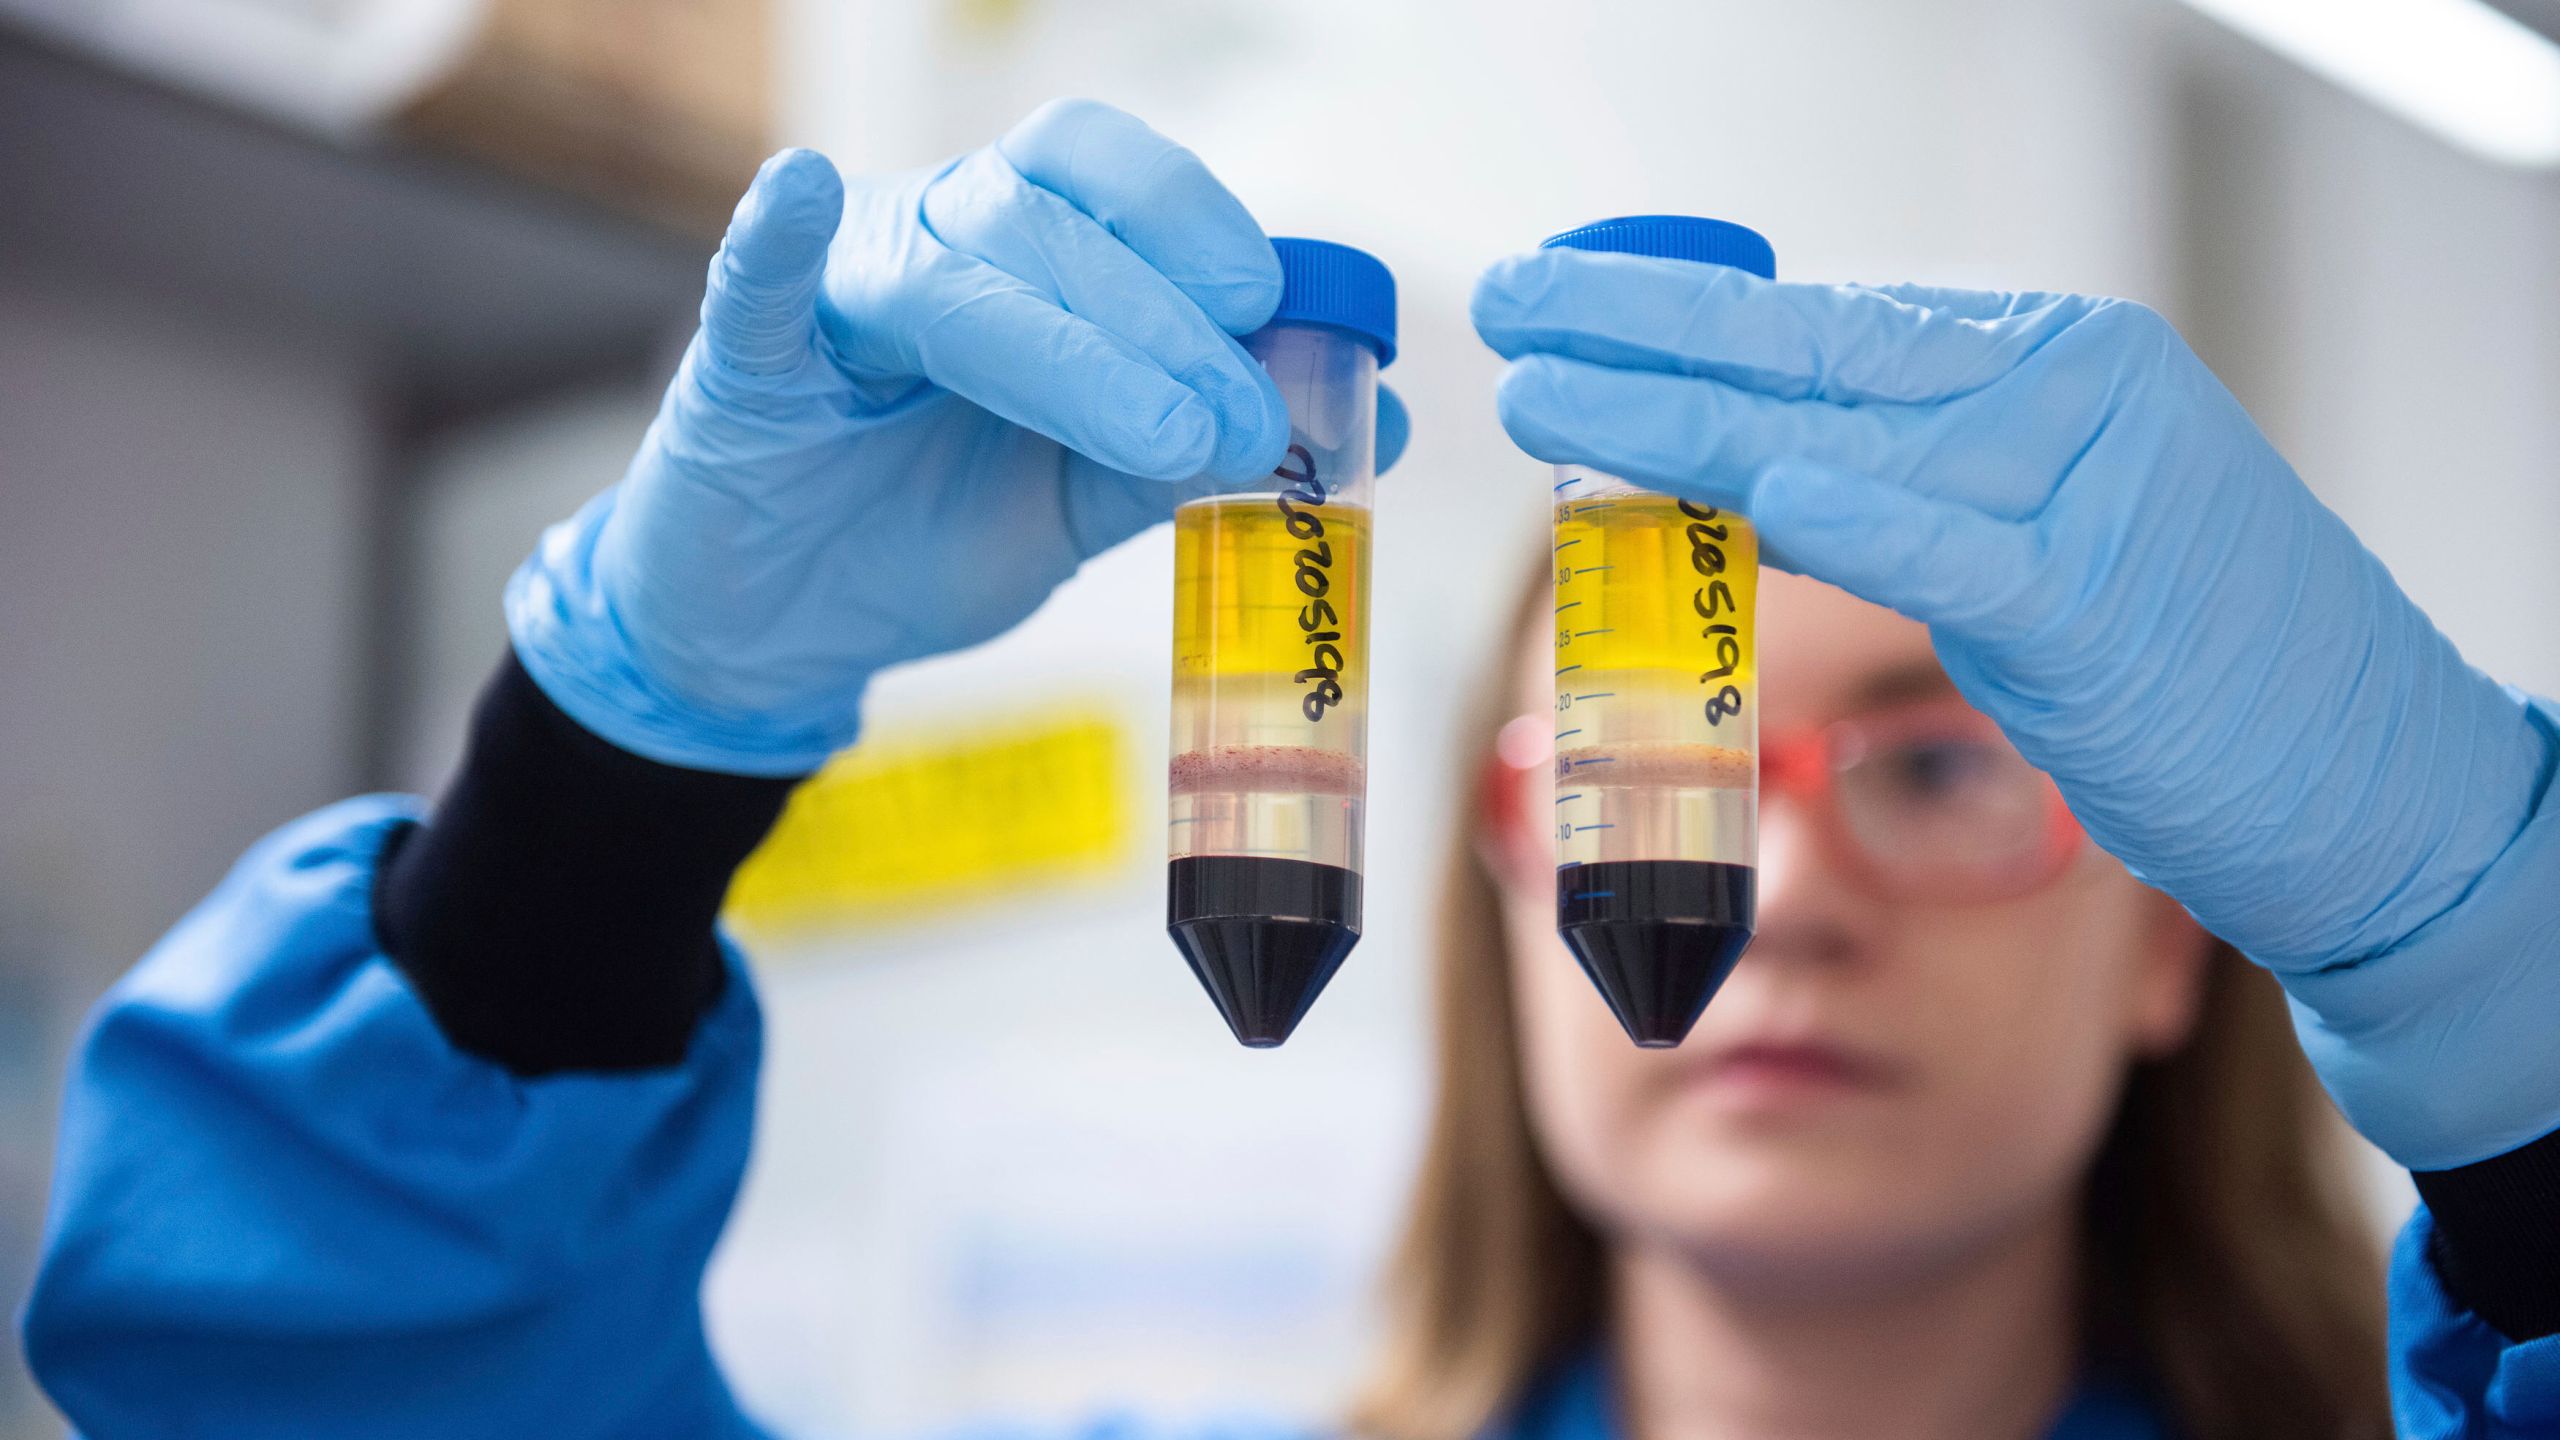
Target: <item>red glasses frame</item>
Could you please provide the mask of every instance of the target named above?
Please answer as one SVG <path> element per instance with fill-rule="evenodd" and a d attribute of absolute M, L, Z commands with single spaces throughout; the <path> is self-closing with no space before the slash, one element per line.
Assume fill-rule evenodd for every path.
<path fill-rule="evenodd" d="M 1858 838 L 1839 795 L 1838 776 L 1878 749 L 1916 735 L 1949 735 L 2008 744 L 1994 722 L 1953 698 L 1908 703 L 1821 725 L 1764 732 L 1760 742 L 1762 800 L 1784 796 L 1805 814 L 1826 860 L 1849 884 L 1879 898 L 1949 904 L 1988 903 L 2034 893 L 2060 877 L 2087 844 L 2085 834 L 2049 778 L 2040 775 L 2041 834 L 2024 859 L 1998 871 L 1951 866 L 1927 870 L 1880 860 L 1874 848 Z M 1553 865 L 1552 854 L 1531 855 L 1551 838 L 1545 827 L 1531 824 L 1531 782 L 1552 776 L 1552 720 L 1544 713 L 1520 715 L 1505 726 L 1479 777 L 1478 804 L 1503 855 L 1525 873 Z"/>

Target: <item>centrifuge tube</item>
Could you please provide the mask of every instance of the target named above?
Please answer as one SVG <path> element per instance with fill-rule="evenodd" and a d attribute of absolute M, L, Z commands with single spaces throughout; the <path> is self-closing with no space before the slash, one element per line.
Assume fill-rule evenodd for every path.
<path fill-rule="evenodd" d="M 1254 1048 L 1277 1046 L 1290 1035 L 1361 933 L 1368 673 L 1370 554 L 1377 371 L 1394 358 L 1395 306 L 1392 275 L 1370 254 L 1322 241 L 1276 238 L 1285 286 L 1274 320 L 1241 343 L 1273 376 L 1290 416 L 1289 446 L 1278 468 L 1253 488 L 1186 503 L 1176 511 L 1168 929 L 1239 1041 Z"/>
<path fill-rule="evenodd" d="M 1648 1049 L 1678 1045 L 1753 937 L 1755 921 L 1758 786 L 1756 614 L 1757 542 L 1751 526 L 1728 511 L 1647 490 L 1584 467 L 1558 466 L 1553 493 L 1555 825 L 1559 932 L 1631 1038 Z M 1551 237 L 1545 245 L 1726 265 L 1773 278 L 1774 254 L 1764 237 L 1739 225 L 1691 217 L 1641 216 L 1606 220 Z"/>

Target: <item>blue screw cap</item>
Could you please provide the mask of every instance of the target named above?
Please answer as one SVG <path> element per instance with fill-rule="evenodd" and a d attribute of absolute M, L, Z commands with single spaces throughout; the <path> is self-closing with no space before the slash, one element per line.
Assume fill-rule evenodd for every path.
<path fill-rule="evenodd" d="M 1369 345 L 1376 353 L 1381 367 L 1391 364 L 1397 351 L 1396 296 L 1393 275 L 1381 261 L 1364 251 L 1336 243 L 1299 237 L 1275 237 L 1272 242 L 1283 273 L 1283 293 L 1269 326 L 1290 324 L 1322 326 L 1342 331 Z"/>
<path fill-rule="evenodd" d="M 1769 279 L 1775 279 L 1775 252 L 1766 238 L 1746 226 L 1710 218 L 1670 215 L 1645 215 L 1608 218 L 1546 238 L 1541 248 L 1569 248 L 1725 265 Z"/>

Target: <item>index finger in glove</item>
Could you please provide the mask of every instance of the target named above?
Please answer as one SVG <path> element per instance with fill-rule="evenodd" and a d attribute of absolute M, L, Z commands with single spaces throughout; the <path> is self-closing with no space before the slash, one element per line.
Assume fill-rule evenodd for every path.
<path fill-rule="evenodd" d="M 1052 191 L 1028 182 L 1001 154 L 984 149 L 969 156 L 926 188 L 921 209 L 927 228 L 943 244 L 1012 276 L 1066 310 L 1114 334 L 1203 398 L 1219 419 L 1219 442 L 1207 469 L 1238 481 L 1265 473 L 1278 463 L 1287 442 L 1288 417 L 1280 396 L 1263 368 L 1178 286 L 1095 220 Z"/>
<path fill-rule="evenodd" d="M 1480 336 L 1507 359 L 1542 352 L 1624 369 L 1702 376 L 1775 397 L 1847 403 L 1934 403 L 1967 395 L 2002 378 L 2069 326 L 2085 306 L 2074 297 L 2008 297 L 1969 292 L 1930 292 L 1939 303 L 1921 303 L 1920 293 L 1773 282 L 1730 266 L 1553 248 L 1497 261 L 1480 279 L 1470 308 Z"/>
<path fill-rule="evenodd" d="M 916 323 L 904 341 L 924 377 L 1014 423 L 1039 432 L 1114 469 L 1157 480 L 1185 479 L 1200 474 L 1210 464 L 1220 429 L 1210 405 L 1124 339 L 1061 309 L 1019 281 L 975 260 L 946 252 L 912 279 L 907 303 Z"/>
<path fill-rule="evenodd" d="M 1098 222 L 1162 274 L 1230 334 L 1245 334 L 1267 322 L 1280 302 L 1282 276 L 1269 240 L 1246 208 L 1195 155 L 1124 112 L 1091 100 L 1055 100 L 1031 114 L 995 146 L 1028 181 L 1060 196 Z"/>
<path fill-rule="evenodd" d="M 1902 479 L 1925 446 L 1913 444 L 1900 417 L 1875 408 L 1839 407 L 1812 401 L 1776 399 L 1706 378 L 1619 369 L 1541 353 L 1512 362 L 1496 389 L 1499 418 L 1514 442 L 1531 456 L 1554 463 L 1585 465 L 1656 489 L 1740 509 L 1761 469 L 1776 460 L 1805 457 L 1848 470 Z"/>

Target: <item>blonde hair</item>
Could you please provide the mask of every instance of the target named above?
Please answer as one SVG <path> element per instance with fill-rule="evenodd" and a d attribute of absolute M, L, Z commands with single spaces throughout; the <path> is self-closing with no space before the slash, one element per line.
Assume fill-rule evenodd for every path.
<path fill-rule="evenodd" d="M 2281 995 L 2270 977 L 2216 941 L 2196 1032 L 2176 1053 L 2135 1066 L 2086 1188 L 2084 1345 L 2154 1384 L 2179 1433 L 2193 1440 L 2323 1440 L 2388 1435 L 2379 1253 L 2352 1196 L 2334 1121 L 2292 1039 Z M 1387 1339 L 1348 1420 L 1351 1432 L 1378 1440 L 1471 1440 L 1504 1414 L 1541 1375 L 1600 1336 L 1606 1316 L 1606 1242 L 1567 1202 L 1537 1150 L 1523 1090 L 1497 882 L 1480 857 L 1481 795 L 1469 783 L 1447 868 L 1435 969 L 1437 1101 L 1407 1226 L 1387 1273 Z M 1479 702 L 1467 776 L 1480 769 L 1512 701 L 1511 667 L 1502 664 Z M 1538 596 L 1530 595 L 1510 636 L 1526 630 Z"/>

